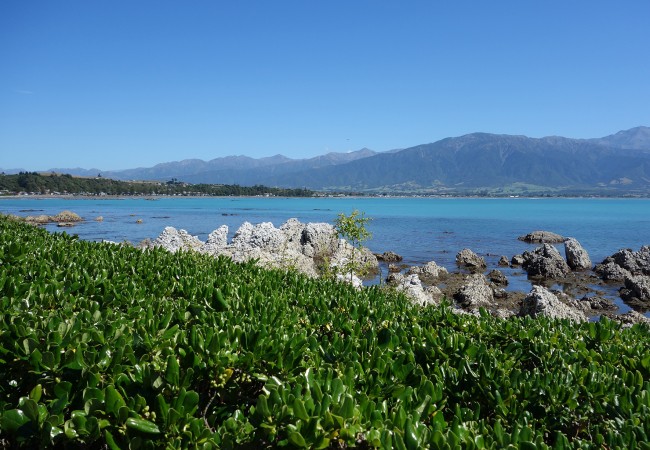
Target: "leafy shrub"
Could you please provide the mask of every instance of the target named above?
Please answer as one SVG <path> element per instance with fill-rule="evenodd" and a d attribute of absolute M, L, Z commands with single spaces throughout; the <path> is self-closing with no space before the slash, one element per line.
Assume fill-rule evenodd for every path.
<path fill-rule="evenodd" d="M 502 319 L 455 315 L 449 306 L 415 308 L 403 296 L 371 287 L 358 292 L 345 284 L 307 278 L 290 271 L 265 271 L 252 264 L 234 264 L 229 259 L 79 241 L 66 234 L 54 234 L 0 217 L 0 444 L 13 448 L 306 448 L 511 448 L 648 447 L 650 428 L 650 344 L 648 328 L 638 325 L 626 330 L 610 320 L 575 325 L 567 321 L 524 318 Z"/>

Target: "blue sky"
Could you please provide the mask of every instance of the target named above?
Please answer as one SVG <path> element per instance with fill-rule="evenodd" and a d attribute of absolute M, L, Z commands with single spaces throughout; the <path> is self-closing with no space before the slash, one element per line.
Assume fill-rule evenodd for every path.
<path fill-rule="evenodd" d="M 190 158 L 210 159 L 228 155 L 310 157 L 330 151 L 350 151 L 366 147 L 379 151 L 402 148 L 478 131 L 532 136 L 600 137 L 639 125 L 650 125 L 650 1 L 445 1 L 189 1 L 37 1 L 7 0 L 0 2 L 0 168 L 38 170 L 60 167 L 124 169 Z"/>

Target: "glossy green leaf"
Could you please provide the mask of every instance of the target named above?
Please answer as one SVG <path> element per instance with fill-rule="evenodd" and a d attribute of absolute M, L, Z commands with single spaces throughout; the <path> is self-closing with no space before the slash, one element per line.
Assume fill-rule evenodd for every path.
<path fill-rule="evenodd" d="M 180 379 L 180 367 L 178 361 L 174 355 L 170 355 L 167 359 L 167 364 L 165 372 L 165 379 L 170 385 L 175 387 L 179 387 Z"/>
<path fill-rule="evenodd" d="M 131 429 L 137 430 L 137 431 L 149 434 L 159 434 L 160 430 L 156 424 L 150 421 L 142 419 L 129 417 L 126 421 L 126 426 Z"/>
<path fill-rule="evenodd" d="M 9 432 L 14 432 L 24 425 L 30 422 L 30 418 L 21 410 L 15 409 L 3 411 L 0 424 L 2 429 Z"/>

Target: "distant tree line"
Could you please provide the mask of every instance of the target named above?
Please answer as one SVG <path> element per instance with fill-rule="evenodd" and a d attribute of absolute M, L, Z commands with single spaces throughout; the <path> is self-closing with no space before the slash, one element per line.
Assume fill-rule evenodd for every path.
<path fill-rule="evenodd" d="M 16 195 L 22 193 L 42 195 L 72 194 L 79 195 L 127 195 L 142 196 L 157 195 L 180 196 L 257 196 L 310 197 L 314 193 L 306 189 L 292 189 L 276 188 L 259 185 L 249 186 L 210 184 L 194 184 L 184 183 L 174 179 L 167 182 L 130 182 L 114 180 L 99 176 L 95 178 L 74 177 L 68 174 L 42 174 L 35 172 L 22 172 L 12 175 L 0 175 L 0 193 L 7 195 Z"/>

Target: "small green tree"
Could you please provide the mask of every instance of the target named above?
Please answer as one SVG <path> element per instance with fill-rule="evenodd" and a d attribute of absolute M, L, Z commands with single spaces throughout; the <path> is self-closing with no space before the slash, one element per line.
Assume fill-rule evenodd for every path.
<path fill-rule="evenodd" d="M 344 213 L 340 213 L 334 223 L 334 227 L 338 237 L 346 239 L 351 244 L 352 248 L 350 258 L 343 267 L 345 274 L 351 274 L 356 273 L 361 276 L 365 275 L 368 269 L 366 266 L 357 261 L 356 253 L 361 251 L 364 242 L 372 237 L 372 234 L 367 230 L 366 226 L 372 219 L 365 216 L 366 214 L 355 209 L 351 214 L 346 216 Z"/>

